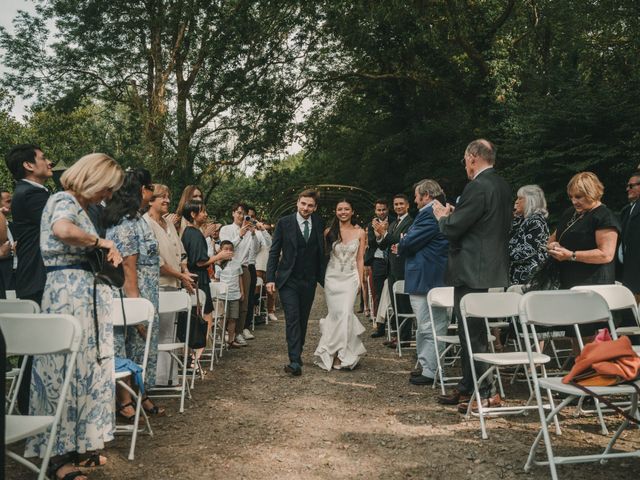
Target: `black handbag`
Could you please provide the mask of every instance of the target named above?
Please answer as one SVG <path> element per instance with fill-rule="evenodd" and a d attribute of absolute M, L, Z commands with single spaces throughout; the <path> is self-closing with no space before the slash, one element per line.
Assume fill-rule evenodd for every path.
<path fill-rule="evenodd" d="M 193 349 L 200 349 L 206 347 L 206 338 L 208 327 L 207 322 L 203 319 L 197 283 L 196 284 L 196 305 L 192 309 L 190 320 L 188 346 Z M 188 312 L 179 312 L 177 319 L 177 327 L 176 332 L 177 338 L 184 343 L 186 336 L 187 322 Z"/>
<path fill-rule="evenodd" d="M 530 281 L 523 290 L 525 292 L 533 291 L 556 290 L 560 288 L 560 272 L 558 262 L 549 256 L 536 270 Z"/>
<path fill-rule="evenodd" d="M 122 288 L 124 284 L 124 269 L 122 263 L 117 266 L 117 267 L 107 260 L 108 249 L 100 248 L 96 248 L 86 253 L 87 261 L 93 273 L 97 283 L 108 285 L 115 288 Z"/>
<path fill-rule="evenodd" d="M 121 302 L 121 306 L 124 319 L 125 342 L 126 344 L 126 318 L 122 292 L 121 289 L 124 284 L 124 269 L 121 262 L 117 267 L 107 260 L 108 249 L 100 248 L 96 248 L 86 253 L 86 260 L 94 276 L 93 293 L 93 318 L 96 340 L 97 360 L 100 365 L 103 359 L 100 354 L 99 327 L 97 309 L 97 285 L 100 284 L 108 285 L 119 290 Z"/>

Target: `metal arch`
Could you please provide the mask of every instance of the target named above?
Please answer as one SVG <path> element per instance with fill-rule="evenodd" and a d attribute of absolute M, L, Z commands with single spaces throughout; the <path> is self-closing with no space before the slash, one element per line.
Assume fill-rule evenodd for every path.
<path fill-rule="evenodd" d="M 313 188 L 320 192 L 320 201 L 319 210 L 321 215 L 327 219 L 331 217 L 333 213 L 333 205 L 329 202 L 338 200 L 341 198 L 347 198 L 352 202 L 355 210 L 355 218 L 357 222 L 363 224 L 367 222 L 372 213 L 371 211 L 377 197 L 372 193 L 356 186 L 336 184 L 322 184 L 318 185 L 305 185 L 301 187 L 294 187 L 282 193 L 281 202 L 266 210 L 272 223 L 285 214 L 294 212 L 297 200 L 298 193 L 304 189 Z"/>

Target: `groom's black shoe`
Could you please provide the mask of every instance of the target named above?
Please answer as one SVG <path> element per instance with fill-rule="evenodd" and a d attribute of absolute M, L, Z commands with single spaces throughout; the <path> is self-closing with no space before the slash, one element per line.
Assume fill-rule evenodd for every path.
<path fill-rule="evenodd" d="M 292 376 L 299 376 L 302 374 L 302 370 L 299 364 L 295 363 L 292 363 L 284 366 L 284 371 Z"/>
<path fill-rule="evenodd" d="M 379 338 L 385 336 L 385 328 L 386 330 L 385 324 L 379 324 L 377 325 L 377 329 L 375 332 L 371 334 L 371 338 Z"/>

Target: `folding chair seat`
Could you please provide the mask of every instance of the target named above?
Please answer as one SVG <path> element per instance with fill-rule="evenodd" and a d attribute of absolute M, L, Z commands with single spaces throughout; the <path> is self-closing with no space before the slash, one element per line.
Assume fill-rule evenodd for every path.
<path fill-rule="evenodd" d="M 210 367 L 211 372 L 213 369 L 214 359 L 217 361 L 221 357 L 226 346 L 225 336 L 227 320 L 228 286 L 226 282 L 210 282 L 211 294 L 214 306 L 214 322 L 211 334 L 212 348 L 212 353 Z M 219 348 L 217 356 L 216 354 L 216 348 Z M 259 278 L 257 280 L 263 280 Z"/>
<path fill-rule="evenodd" d="M 401 341 L 400 336 L 400 332 L 402 331 L 402 327 L 408 322 L 412 324 L 411 332 L 412 339 L 415 333 L 414 324 L 415 324 L 416 316 L 413 312 L 409 313 L 400 313 L 398 310 L 398 301 L 397 299 L 398 295 L 409 295 L 404 292 L 404 280 L 397 280 L 393 285 L 392 289 L 393 293 L 392 299 L 393 301 L 393 310 L 395 313 L 397 328 L 395 332 L 397 336 L 397 352 L 400 358 L 402 355 L 402 343 L 409 344 L 404 348 L 410 348 L 412 340 L 406 341 Z"/>
<path fill-rule="evenodd" d="M 529 358 L 526 352 L 510 352 L 496 353 L 491 346 L 489 318 L 498 319 L 509 318 L 513 321 L 518 315 L 518 309 L 521 295 L 512 292 L 494 293 L 470 293 L 461 298 L 460 307 L 467 347 L 471 361 L 471 369 L 474 386 L 474 391 L 468 404 L 467 417 L 472 413 L 472 401 L 480 398 L 480 386 L 484 380 L 489 379 L 491 374 L 495 373 L 502 398 L 506 397 L 504 391 L 500 376 L 499 368 L 507 366 L 529 365 Z M 482 402 L 477 400 L 477 406 L 483 440 L 488 438 L 485 425 L 485 416 L 498 415 L 520 414 L 539 407 L 531 405 L 534 395 L 529 381 L 528 383 L 530 396 L 524 405 L 501 407 L 483 407 Z M 476 318 L 483 319 L 491 351 L 486 353 L 477 353 L 473 352 L 469 333 L 468 318 Z M 550 357 L 541 353 L 536 352 L 533 356 L 533 361 L 536 366 L 544 365 L 550 361 Z M 478 378 L 475 362 L 481 362 L 488 365 L 487 370 Z M 551 395 L 548 391 L 550 405 L 552 403 Z"/>
<path fill-rule="evenodd" d="M 558 478 L 556 465 L 573 463 L 598 462 L 604 463 L 608 458 L 640 457 L 640 450 L 625 452 L 611 452 L 622 432 L 631 424 L 626 417 L 610 440 L 607 446 L 601 453 L 565 456 L 556 456 L 549 433 L 548 425 L 551 420 L 556 420 L 559 413 L 577 399 L 591 395 L 582 390 L 563 383 L 561 378 L 548 378 L 544 369 L 540 378 L 533 362 L 534 349 L 539 351 L 535 326 L 553 327 L 558 326 L 574 327 L 580 348 L 584 348 L 577 326 L 606 321 L 612 333 L 613 339 L 617 338 L 609 308 L 602 296 L 592 291 L 541 291 L 527 293 L 522 298 L 519 305 L 520 319 L 523 330 L 531 330 L 533 341 L 527 334 L 523 337 L 529 358 L 530 374 L 533 382 L 540 420 L 541 427 L 532 445 L 524 470 L 528 472 L 533 465 L 546 465 L 550 468 L 552 480 Z M 605 387 L 588 387 L 595 393 L 606 396 L 617 395 L 630 395 L 630 409 L 627 413 L 634 418 L 638 418 L 638 396 L 635 389 L 630 384 Z M 542 388 L 565 394 L 565 398 L 548 413 L 544 411 L 540 392 Z M 544 444 L 547 460 L 536 460 L 536 453 L 542 440 Z M 636 385 L 640 385 L 640 381 L 635 381 Z"/>
<path fill-rule="evenodd" d="M 179 412 L 183 414 L 184 410 L 185 395 L 191 398 L 187 373 L 187 364 L 189 353 L 188 341 L 190 330 L 190 320 L 192 308 L 191 297 L 185 290 L 179 291 L 159 291 L 159 314 L 177 313 L 185 312 L 187 316 L 185 338 L 186 339 L 182 342 L 177 339 L 177 314 L 173 329 L 173 342 L 160 344 L 158 346 L 158 352 L 165 352 L 170 355 L 172 360 L 171 367 L 172 372 L 174 363 L 181 371 L 179 384 L 175 386 L 161 387 L 153 387 L 149 396 L 156 398 L 180 398 L 180 405 Z"/>
<path fill-rule="evenodd" d="M 56 437 L 56 433 L 63 414 L 66 410 L 67 405 L 65 401 L 71 380 L 74 373 L 77 356 L 83 332 L 80 322 L 72 316 L 57 314 L 0 314 L 0 324 L 7 346 L 7 355 L 25 355 L 65 354 L 65 372 L 53 416 L 5 415 L 5 444 L 10 445 L 37 434 L 48 432 L 45 451 L 40 468 L 30 461 L 7 449 L 6 455 L 38 474 L 38 480 L 44 480 Z M 26 364 L 26 357 L 18 375 L 18 383 L 22 380 Z M 16 403 L 17 393 L 16 389 L 11 400 L 12 405 Z"/>
<path fill-rule="evenodd" d="M 142 370 L 141 374 L 143 383 L 145 378 L 155 311 L 153 305 L 149 300 L 142 298 L 124 298 L 124 318 L 122 310 L 118 304 L 120 300 L 115 300 L 112 317 L 114 327 L 126 327 L 146 324 L 146 332 L 145 347 L 142 364 L 137 364 Z M 140 426 L 139 422 L 141 412 L 145 419 L 145 424 L 142 432 L 146 431 L 149 435 L 154 435 L 148 417 L 142 406 L 143 396 L 133 388 L 133 375 L 129 372 L 116 372 L 116 383 L 130 393 L 135 402 L 135 413 L 133 425 L 116 425 L 116 434 L 132 434 L 128 460 L 134 460 L 135 448 Z M 131 380 L 131 384 L 126 383 L 127 378 Z M 138 385 L 139 390 L 144 387 Z"/>
<path fill-rule="evenodd" d="M 26 300 L 16 299 L 14 295 L 14 299 L 0 299 L 0 314 L 36 314 L 40 313 L 40 308 L 38 304 L 31 300 Z M 9 387 L 6 391 L 6 412 L 9 414 L 13 413 L 16 407 L 15 402 L 13 404 L 11 401 L 15 389 L 19 388 L 18 376 L 20 372 L 20 368 L 14 368 L 11 370 L 6 372 L 6 379 L 9 383 Z"/>

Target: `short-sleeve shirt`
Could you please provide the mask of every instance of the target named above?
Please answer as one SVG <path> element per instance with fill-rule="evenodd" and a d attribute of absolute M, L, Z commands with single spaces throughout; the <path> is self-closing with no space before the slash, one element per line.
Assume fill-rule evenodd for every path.
<path fill-rule="evenodd" d="M 571 251 L 580 251 L 597 249 L 596 236 L 596 230 L 613 229 L 620 233 L 620 225 L 614 213 L 602 204 L 587 212 L 581 217 L 575 215 L 575 211 L 572 206 L 562 214 L 558 223 L 556 233 L 556 240 L 563 247 Z M 560 288 L 570 288 L 574 286 L 581 285 L 614 284 L 615 280 L 615 260 L 605 264 L 591 264 L 569 261 L 559 262 L 560 268 Z"/>
<path fill-rule="evenodd" d="M 242 274 L 242 266 L 236 261 L 233 260 L 226 263 L 225 267 L 223 268 L 219 265 L 215 265 L 215 276 L 219 281 L 228 284 L 228 301 L 241 299 L 240 282 L 240 277 Z"/>
<path fill-rule="evenodd" d="M 183 231 L 182 236 L 182 241 L 187 257 L 187 265 L 190 272 L 197 275 L 199 288 L 206 291 L 208 290 L 209 279 L 207 267 L 199 267 L 196 263 L 206 261 L 209 259 L 205 237 L 198 229 L 188 225 Z"/>

